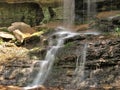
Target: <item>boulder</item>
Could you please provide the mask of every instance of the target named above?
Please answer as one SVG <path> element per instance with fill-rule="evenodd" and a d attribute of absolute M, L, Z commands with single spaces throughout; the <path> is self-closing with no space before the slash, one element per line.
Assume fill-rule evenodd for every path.
<path fill-rule="evenodd" d="M 44 17 L 43 11 L 41 6 L 40 6 L 41 4 L 34 2 L 39 0 L 0 0 L 0 8 L 2 8 L 2 12 L 1 10 L 0 13 L 2 13 L 0 18 L 3 20 L 0 20 L 0 26 L 4 27 L 5 26 L 10 26 L 11 23 L 16 22 L 24 22 L 32 26 L 35 26 L 40 24 Z"/>
<path fill-rule="evenodd" d="M 44 32 L 43 31 L 37 32 L 29 25 L 22 22 L 14 22 L 16 23 L 12 23 L 12 24 L 9 28 L 8 26 L 8 31 L 13 33 L 18 42 L 23 43 L 24 40 L 27 40 L 27 42 L 30 41 L 31 43 L 31 40 L 37 39 L 38 42 L 40 39 L 40 34 L 41 36 Z M 35 37 L 35 38 L 34 39 L 34 37 Z"/>
<path fill-rule="evenodd" d="M 14 30 L 13 33 L 14 35 L 18 41 L 19 42 L 21 42 L 22 43 L 24 39 L 24 34 L 18 29 Z"/>
<path fill-rule="evenodd" d="M 67 43 L 72 42 L 78 40 L 84 40 L 86 38 L 85 35 L 78 35 L 65 39 L 64 43 L 66 44 Z"/>
<path fill-rule="evenodd" d="M 29 25 L 23 22 L 14 22 L 16 23 L 12 23 L 11 26 L 8 27 L 8 31 L 12 32 L 16 30 L 17 29 L 21 30 L 19 31 L 25 34 L 26 33 L 32 34 L 36 31 L 33 29 L 31 29 L 33 28 Z"/>
<path fill-rule="evenodd" d="M 15 38 L 14 35 L 11 34 L 7 32 L 1 31 L 0 32 L 0 36 L 1 38 L 10 39 L 14 39 Z"/>

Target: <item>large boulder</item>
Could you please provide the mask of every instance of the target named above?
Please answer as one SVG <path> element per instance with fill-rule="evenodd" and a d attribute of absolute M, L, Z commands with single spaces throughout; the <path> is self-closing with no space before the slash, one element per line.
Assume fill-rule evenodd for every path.
<path fill-rule="evenodd" d="M 1 15 L 0 20 L 1 18 L 0 22 L 0 26 L 8 26 L 13 22 L 24 22 L 32 26 L 34 26 L 39 25 L 41 21 L 42 21 L 44 17 L 43 13 L 42 8 L 39 3 L 34 2 L 36 1 L 30 0 L 16 0 L 18 1 L 14 0 L 1 0 L 0 3 L 0 9 L 3 9 L 0 11 Z"/>
<path fill-rule="evenodd" d="M 16 31 L 14 30 L 18 29 L 23 33 L 28 33 L 33 34 L 35 31 L 31 26 L 23 22 L 15 22 L 11 24 L 12 25 L 8 27 L 8 31 L 11 32 Z"/>
<path fill-rule="evenodd" d="M 35 30 L 29 25 L 25 23 L 21 22 L 14 22 L 16 23 L 12 23 L 12 25 L 8 27 L 8 31 L 13 33 L 13 34 L 17 40 L 18 42 L 23 43 L 24 40 L 28 40 L 29 38 L 29 42 L 30 41 L 35 41 L 36 38 L 38 42 L 40 41 L 40 37 L 44 32 L 43 31 L 37 32 L 35 31 L 37 30 Z M 30 39 L 31 39 L 32 40 L 30 40 Z"/>

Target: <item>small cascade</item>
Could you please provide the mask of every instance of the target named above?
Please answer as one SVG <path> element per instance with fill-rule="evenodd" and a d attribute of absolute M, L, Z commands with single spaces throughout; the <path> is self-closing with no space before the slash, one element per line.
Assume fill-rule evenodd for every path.
<path fill-rule="evenodd" d="M 63 7 L 64 11 L 63 15 L 64 17 L 64 22 L 63 22 L 65 27 L 69 28 L 74 24 L 75 16 L 75 0 L 64 0 L 64 9 Z"/>
<path fill-rule="evenodd" d="M 45 60 L 40 61 L 39 64 L 40 68 L 38 73 L 35 77 L 35 78 L 32 83 L 33 84 L 27 85 L 29 86 L 24 88 L 25 90 L 29 89 L 33 87 L 36 87 L 43 84 L 47 78 L 50 72 L 54 62 L 56 53 L 61 46 L 62 48 L 64 44 L 64 40 L 66 39 L 74 36 L 78 34 L 68 31 L 59 31 L 61 32 L 57 32 L 53 34 L 54 38 L 52 37 L 51 36 L 50 42 L 48 47 L 50 47 L 50 48 L 47 52 L 45 58 Z M 53 42 L 54 41 L 56 42 Z"/>
<path fill-rule="evenodd" d="M 97 12 L 96 9 L 96 4 L 97 0 L 87 0 L 87 18 L 88 20 L 86 21 L 90 21 L 92 18 L 93 17 L 95 16 Z"/>
<path fill-rule="evenodd" d="M 74 72 L 73 79 L 71 83 L 72 88 L 77 89 L 81 86 L 80 85 L 84 79 L 84 72 L 86 59 L 87 51 L 87 45 L 86 42 L 83 46 L 83 48 L 82 46 L 80 51 L 77 50 L 76 55 L 77 53 L 76 67 L 76 68 Z"/>

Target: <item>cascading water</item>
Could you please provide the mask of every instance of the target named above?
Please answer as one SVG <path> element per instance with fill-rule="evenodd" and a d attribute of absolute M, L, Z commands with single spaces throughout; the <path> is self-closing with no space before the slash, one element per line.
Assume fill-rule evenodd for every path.
<path fill-rule="evenodd" d="M 86 43 L 82 45 L 84 46 L 82 48 L 81 46 L 81 53 L 79 53 L 80 51 L 77 50 L 76 54 L 77 54 L 76 66 L 76 70 L 75 68 L 73 79 L 70 86 L 73 86 L 72 87 L 72 89 L 75 88 L 73 89 L 78 89 L 80 87 L 80 83 L 84 80 L 84 72 L 86 59 L 87 51 L 87 44 Z M 70 87 L 70 88 L 71 88 L 71 87 Z"/>
<path fill-rule="evenodd" d="M 33 81 L 34 82 L 23 89 L 25 89 L 34 88 L 38 86 L 43 84 L 45 81 L 47 77 L 50 72 L 54 62 L 56 53 L 58 51 L 59 47 L 62 47 L 64 43 L 64 40 L 68 38 L 72 37 L 76 35 L 76 33 L 71 32 L 66 29 L 65 30 L 65 31 L 63 30 L 64 28 L 61 29 L 64 31 L 57 32 L 53 34 L 56 36 L 55 43 L 56 41 L 56 45 L 54 45 L 54 39 L 51 38 L 49 42 L 50 42 L 48 47 L 50 47 L 50 48 L 47 52 L 46 57 L 45 55 L 45 60 L 40 61 L 40 69 L 37 75 Z M 74 10 L 75 1 L 73 0 L 64 0 L 64 23 L 67 27 L 67 28 L 72 25 L 73 25 L 75 15 Z"/>
<path fill-rule="evenodd" d="M 63 22 L 65 26 L 65 27 L 69 28 L 70 27 L 74 24 L 75 16 L 75 0 L 64 0 L 64 9 L 63 7 L 64 11 L 64 22 Z"/>
<path fill-rule="evenodd" d="M 87 0 L 87 15 L 88 21 L 90 21 L 92 16 L 93 18 L 95 14 L 96 16 L 96 11 L 97 13 L 96 8 L 96 4 L 97 0 Z"/>
<path fill-rule="evenodd" d="M 64 28 L 62 28 L 62 31 L 58 31 L 52 35 L 56 37 L 50 39 L 49 44 L 50 49 L 47 52 L 45 58 L 46 59 L 39 62 L 40 68 L 38 73 L 32 83 L 33 84 L 27 85 L 29 86 L 24 88 L 25 90 L 28 89 L 34 88 L 40 85 L 44 84 L 44 83 L 48 76 L 50 72 L 54 62 L 56 53 L 60 47 L 64 46 L 64 40 L 66 40 L 68 38 L 74 37 L 74 36 L 79 34 L 77 33 L 75 33 L 71 32 Z M 84 68 L 86 59 L 87 45 L 88 44 L 85 44 L 83 50 L 82 49 L 81 59 L 79 59 L 79 55 L 77 60 L 76 67 L 74 81 L 73 80 L 72 85 L 78 86 L 78 83 L 81 82 L 82 78 L 83 80 L 84 72 Z M 66 28 L 70 28 L 71 24 L 72 26 L 74 21 L 75 15 L 74 9 L 75 7 L 75 1 L 73 0 L 64 0 L 64 24 L 68 27 Z"/>
<path fill-rule="evenodd" d="M 23 88 L 26 89 L 33 88 L 43 84 L 45 81 L 48 75 L 49 74 L 55 59 L 55 56 L 58 49 L 63 46 L 65 38 L 66 39 L 72 37 L 78 34 L 68 31 L 59 31 L 61 32 L 56 32 L 54 35 L 57 37 L 55 41 L 58 43 L 56 44 L 55 46 L 53 42 L 54 40 L 55 39 L 50 39 L 50 43 L 49 46 L 50 48 L 47 52 L 46 57 L 45 55 L 45 60 L 41 61 L 40 62 L 40 68 L 39 72 L 34 80 L 32 84 L 27 87 Z"/>

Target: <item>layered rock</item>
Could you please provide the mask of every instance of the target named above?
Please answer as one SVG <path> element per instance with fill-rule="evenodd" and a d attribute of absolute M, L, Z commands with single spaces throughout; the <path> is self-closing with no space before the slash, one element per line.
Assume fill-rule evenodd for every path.
<path fill-rule="evenodd" d="M 70 90 L 75 90 L 74 85 L 72 86 L 71 81 L 75 79 L 73 78 L 76 76 L 73 76 L 75 71 L 77 57 L 82 55 L 83 51 L 81 51 L 84 46 L 84 44 L 87 40 L 88 47 L 87 48 L 87 54 L 85 66 L 85 72 L 83 81 L 78 84 L 80 85 L 76 88 L 78 88 L 82 90 L 86 90 L 90 89 L 99 90 L 108 88 L 111 89 L 119 90 L 119 85 L 118 83 L 120 79 L 119 76 L 120 75 L 119 71 L 120 67 L 119 62 L 120 62 L 119 57 L 120 59 L 119 50 L 119 38 L 107 39 L 105 38 L 107 37 L 103 37 L 97 38 L 100 36 L 87 36 L 87 38 L 83 40 L 75 40 L 66 44 L 64 48 L 59 50 L 57 54 L 56 59 L 57 60 L 54 67 L 53 66 L 53 71 L 50 76 L 48 80 L 46 81 L 46 85 L 54 86 L 61 86 Z"/>

